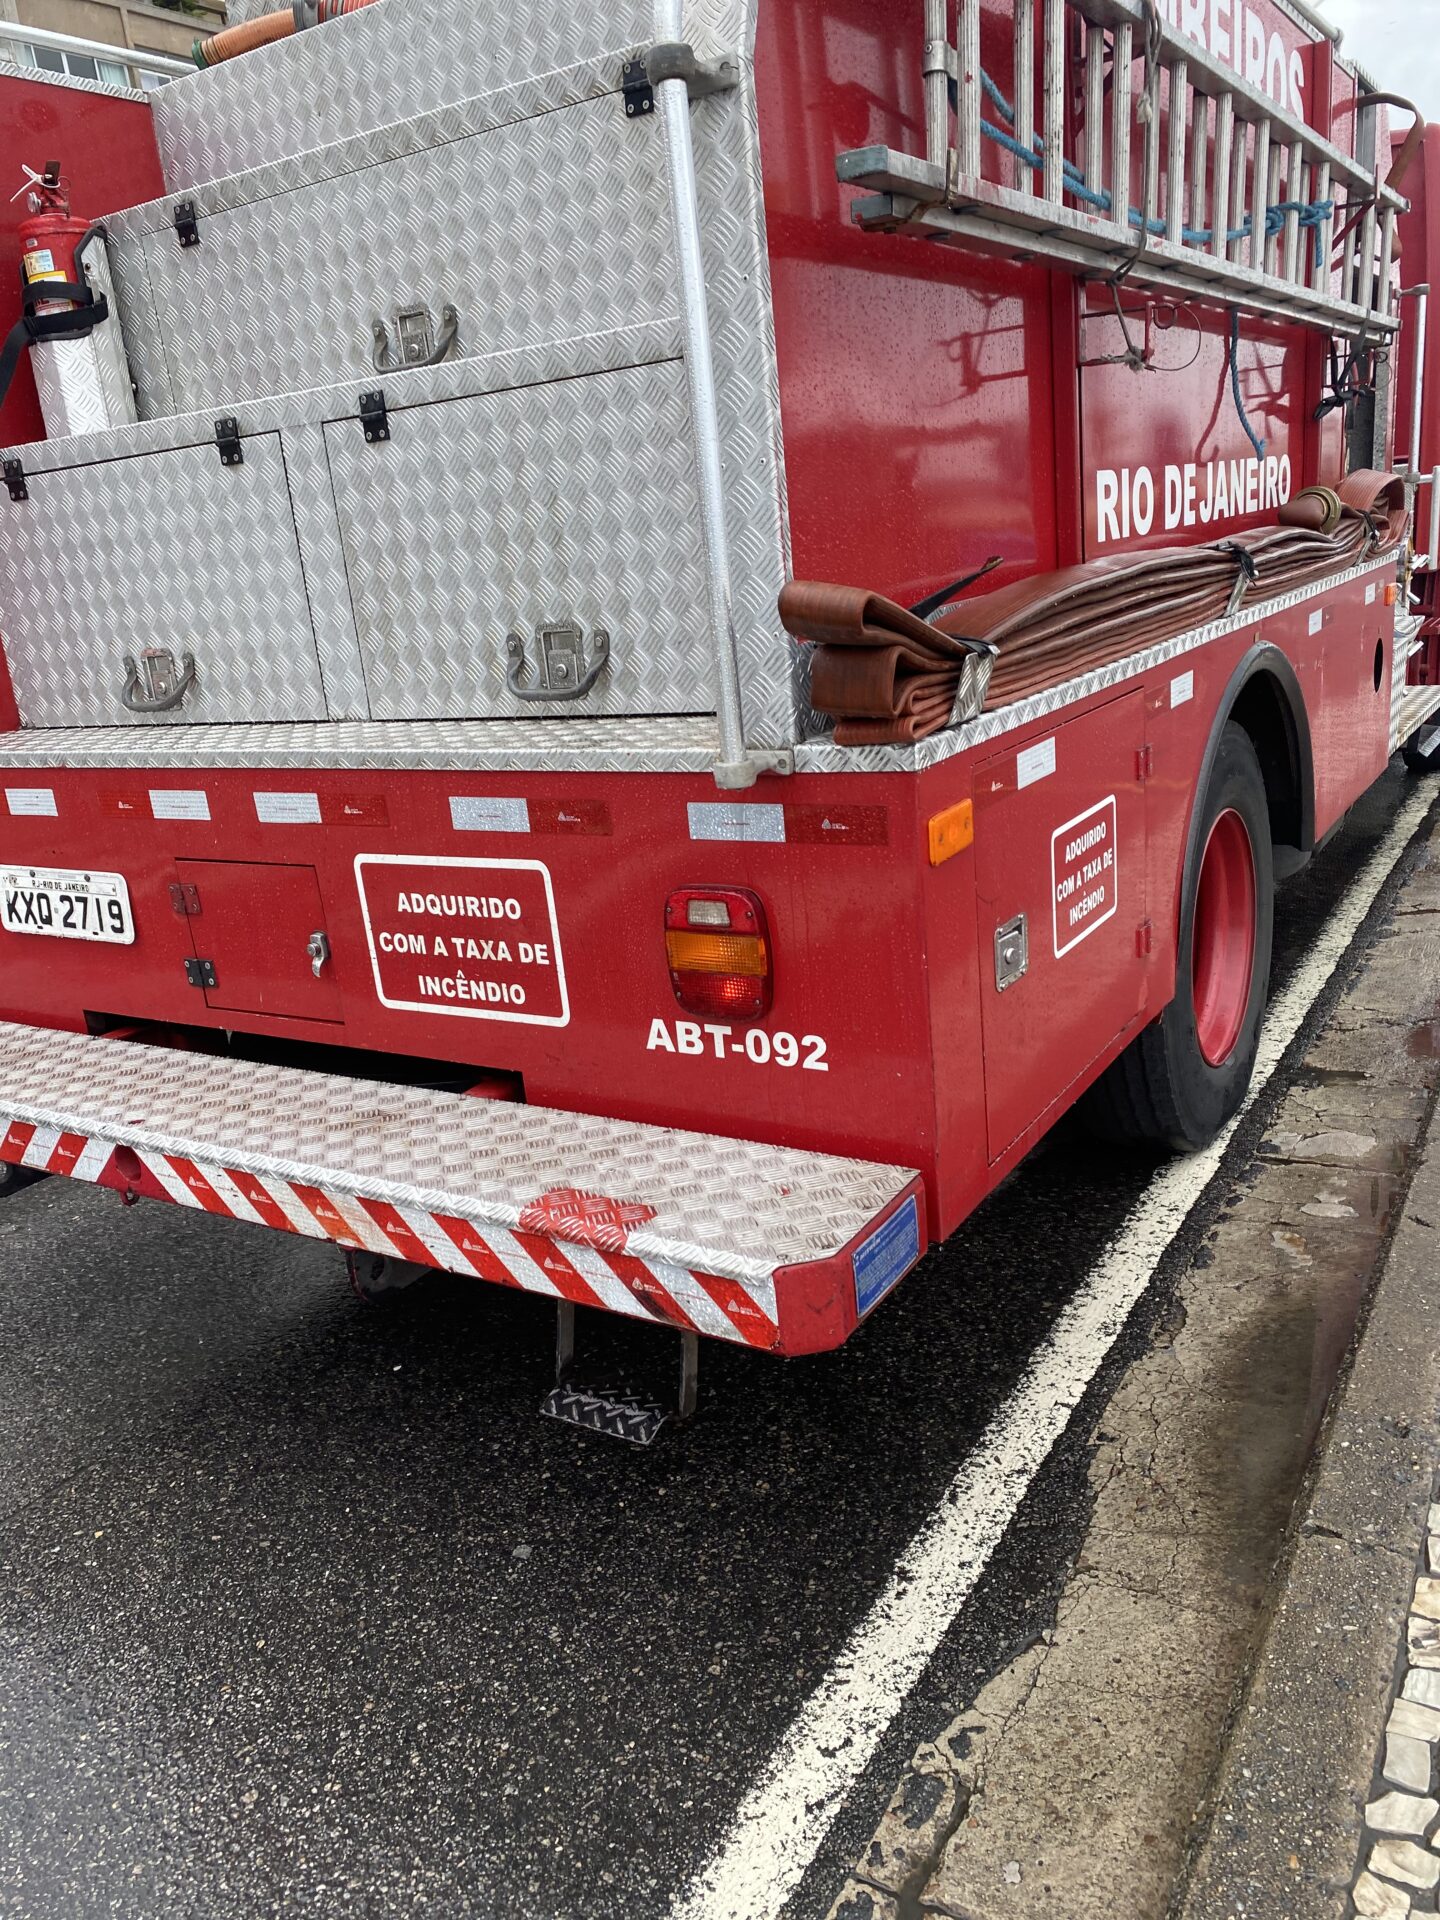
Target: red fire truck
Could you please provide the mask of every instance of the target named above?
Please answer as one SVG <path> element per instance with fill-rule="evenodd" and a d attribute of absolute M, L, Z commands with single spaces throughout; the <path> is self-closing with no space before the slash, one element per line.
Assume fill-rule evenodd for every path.
<path fill-rule="evenodd" d="M 1244 1098 L 1265 1005 L 1274 885 L 1303 864 L 1398 750 L 1427 765 L 1440 708 L 1436 422 L 1424 410 L 1440 150 L 1300 0 L 619 0 L 605 7 L 396 0 L 271 15 L 243 0 L 194 73 L 144 95 L 45 71 L 0 77 L 0 111 L 20 193 L 4 227 L 15 278 L 0 520 L 4 833 L 0 894 L 0 1151 L 5 1162 L 339 1244 L 359 1277 L 437 1267 L 544 1296 L 559 1309 L 560 1410 L 646 1435 L 654 1422 L 571 1391 L 576 1305 L 629 1314 L 681 1333 L 687 1410 L 700 1334 L 790 1356 L 835 1348 L 1079 1099 L 1108 1131 L 1194 1148 Z"/>

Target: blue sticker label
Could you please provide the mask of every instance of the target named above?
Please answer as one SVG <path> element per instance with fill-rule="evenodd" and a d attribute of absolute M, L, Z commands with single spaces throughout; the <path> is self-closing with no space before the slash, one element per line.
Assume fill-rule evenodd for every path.
<path fill-rule="evenodd" d="M 912 1193 L 901 1208 L 872 1233 L 855 1251 L 852 1260 L 858 1314 L 862 1317 L 889 1291 L 918 1260 L 921 1252 L 917 1197 Z"/>

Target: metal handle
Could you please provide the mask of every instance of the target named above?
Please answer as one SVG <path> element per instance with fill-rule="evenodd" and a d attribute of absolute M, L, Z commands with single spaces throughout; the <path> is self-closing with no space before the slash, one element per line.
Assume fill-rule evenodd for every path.
<path fill-rule="evenodd" d="M 373 345 L 372 362 L 376 371 L 383 373 L 437 365 L 446 359 L 458 339 L 459 318 L 457 309 L 448 303 L 441 309 L 441 328 L 433 349 L 425 356 L 396 359 L 393 355 L 388 327 L 382 319 L 372 322 Z"/>
<path fill-rule="evenodd" d="M 141 693 L 141 668 L 135 657 L 126 655 L 124 661 L 127 677 L 121 695 L 122 703 L 128 710 L 138 713 L 156 713 L 172 710 L 180 706 L 186 693 L 195 682 L 196 668 L 194 656 L 188 653 L 182 656 L 182 672 L 171 692 L 156 696 L 148 696 Z"/>
<path fill-rule="evenodd" d="M 527 666 L 524 639 L 516 632 L 507 636 L 508 663 L 506 677 L 507 689 L 520 700 L 535 702 L 571 701 L 588 694 L 594 687 L 609 658 L 610 638 L 607 629 L 595 628 L 591 636 L 591 662 L 586 672 L 571 685 L 548 684 L 542 679 L 525 686 L 520 679 Z"/>
<path fill-rule="evenodd" d="M 326 933 L 322 930 L 317 930 L 311 933 L 307 942 L 306 951 L 311 963 L 312 974 L 318 980 L 331 954 L 330 942 Z"/>

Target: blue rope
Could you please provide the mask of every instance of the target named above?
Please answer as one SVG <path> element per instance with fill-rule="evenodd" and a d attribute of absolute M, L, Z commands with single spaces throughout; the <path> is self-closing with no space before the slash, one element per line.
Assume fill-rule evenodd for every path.
<path fill-rule="evenodd" d="M 1229 349 L 1229 365 L 1232 395 L 1239 420 L 1255 451 L 1257 459 L 1263 460 L 1265 456 L 1266 441 L 1257 435 L 1246 413 L 1240 389 L 1238 358 L 1239 330 L 1239 311 L 1232 310 L 1230 318 Z"/>
<path fill-rule="evenodd" d="M 1267 239 L 1278 237 L 1284 230 L 1288 215 L 1295 215 L 1299 227 L 1316 230 L 1315 265 L 1321 265 L 1322 225 L 1334 213 L 1335 201 L 1330 198 L 1308 202 L 1286 200 L 1266 207 L 1265 232 Z M 1012 133 L 982 117 L 979 124 L 982 133 L 1036 172 L 1043 167 L 1043 142 L 1034 134 L 1029 151 Z M 1090 188 L 1074 161 L 1062 159 L 1063 192 L 1107 214 L 1113 211 L 1114 202 L 1110 193 Z M 991 77 L 982 69 L 980 75 L 982 90 L 1005 120 L 1014 126 L 1015 110 Z M 1138 208 L 1128 207 L 1128 224 L 1160 238 L 1167 233 L 1167 222 L 1153 217 L 1147 220 Z M 1214 240 L 1214 229 L 1181 226 L 1181 241 L 1190 246 L 1206 246 Z M 1248 239 L 1253 231 L 1253 216 L 1248 212 L 1240 225 L 1226 229 L 1227 243 Z"/>

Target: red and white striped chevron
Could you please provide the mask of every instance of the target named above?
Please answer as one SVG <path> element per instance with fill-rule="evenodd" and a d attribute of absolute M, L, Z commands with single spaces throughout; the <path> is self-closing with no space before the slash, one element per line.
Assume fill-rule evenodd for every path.
<path fill-rule="evenodd" d="M 565 1225 L 564 1241 L 541 1232 L 503 1227 L 348 1193 L 115 1143 L 104 1138 L 12 1121 L 0 1143 L 0 1160 L 117 1189 L 126 1196 L 166 1199 L 189 1208 L 467 1275 L 512 1288 L 641 1318 L 758 1348 L 774 1348 L 779 1342 L 773 1281 L 748 1283 L 624 1252 L 627 1207 L 569 1188 L 544 1197 L 525 1216 Z"/>

